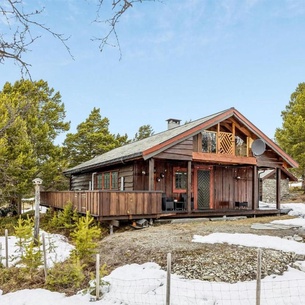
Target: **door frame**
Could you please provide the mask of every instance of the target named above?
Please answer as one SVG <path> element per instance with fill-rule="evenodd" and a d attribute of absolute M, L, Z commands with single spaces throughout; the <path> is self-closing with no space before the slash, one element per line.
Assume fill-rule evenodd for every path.
<path fill-rule="evenodd" d="M 193 187 L 194 193 L 194 209 L 197 210 L 198 210 L 198 171 L 202 170 L 205 171 L 209 171 L 210 173 L 210 200 L 209 205 L 210 209 L 214 209 L 214 171 L 213 166 L 204 165 L 200 165 L 198 166 L 194 166 L 194 189 Z"/>

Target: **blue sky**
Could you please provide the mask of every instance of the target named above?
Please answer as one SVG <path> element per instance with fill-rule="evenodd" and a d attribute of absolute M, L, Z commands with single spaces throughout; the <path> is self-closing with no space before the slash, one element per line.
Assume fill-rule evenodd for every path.
<path fill-rule="evenodd" d="M 136 5 L 127 11 L 120 21 L 117 28 L 122 51 L 122 60 L 117 48 L 108 47 L 101 54 L 98 49 L 98 43 L 90 38 L 101 36 L 106 33 L 106 25 L 93 23 L 96 8 L 94 0 L 38 0 L 30 3 L 45 6 L 45 10 L 41 16 L 44 23 L 55 31 L 63 33 L 71 38 L 67 41 L 75 60 L 73 60 L 62 45 L 51 36 L 45 34 L 31 46 L 31 51 L 23 58 L 32 64 L 31 73 L 33 80 L 43 79 L 48 82 L 49 86 L 60 92 L 66 109 L 66 119 L 71 122 L 71 132 L 75 132 L 76 126 L 86 119 L 94 107 L 100 108 L 102 116 L 110 120 L 110 132 L 123 134 L 127 133 L 129 137 L 133 138 L 139 127 L 145 124 L 150 124 L 156 133 L 165 130 L 167 126 L 166 119 L 171 118 L 181 119 L 183 123 L 189 120 L 194 120 L 231 107 L 235 107 L 270 138 L 274 137 L 275 129 L 282 124 L 281 114 L 299 83 L 305 82 L 305 1 L 301 0 L 165 0 L 161 2 L 146 2 Z M 11 63 L 7 62 L 0 66 L 0 89 L 6 81 L 13 82 L 21 78 L 18 67 Z M 104 0 L 105 17 L 107 16 L 112 0 Z"/>

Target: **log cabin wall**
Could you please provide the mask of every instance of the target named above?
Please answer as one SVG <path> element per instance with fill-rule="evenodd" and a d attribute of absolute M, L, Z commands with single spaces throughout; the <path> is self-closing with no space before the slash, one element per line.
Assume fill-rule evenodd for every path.
<path fill-rule="evenodd" d="M 119 190 L 130 191 L 134 190 L 134 168 L 133 164 L 128 164 L 130 165 L 125 165 L 122 167 L 118 169 L 118 176 Z M 121 177 L 123 177 L 124 185 L 122 188 L 121 184 Z"/>
<path fill-rule="evenodd" d="M 90 183 L 92 178 L 92 174 L 90 173 L 86 173 L 84 174 L 76 175 L 72 175 L 70 179 L 70 188 L 72 191 L 83 190 L 89 190 L 90 188 Z"/>
<path fill-rule="evenodd" d="M 133 164 L 128 164 L 118 168 L 117 166 L 113 167 L 104 168 L 102 171 L 98 169 L 91 172 L 77 175 L 72 175 L 70 179 L 70 190 L 74 191 L 81 190 L 90 190 L 91 184 L 93 179 L 94 186 L 94 190 L 97 189 L 97 175 L 107 172 L 112 171 L 118 171 L 118 190 L 123 190 L 130 191 L 134 190 L 134 168 Z M 123 178 L 123 182 L 124 184 L 122 188 L 121 184 L 122 180 L 121 177 Z"/>

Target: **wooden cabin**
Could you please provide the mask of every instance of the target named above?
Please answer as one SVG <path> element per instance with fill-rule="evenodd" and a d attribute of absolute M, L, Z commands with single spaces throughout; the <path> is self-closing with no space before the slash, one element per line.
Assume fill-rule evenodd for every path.
<path fill-rule="evenodd" d="M 128 219 L 176 217 L 203 217 L 241 215 L 251 216 L 280 213 L 281 179 L 294 176 L 282 174 L 288 172 L 288 168 L 294 168 L 299 165 L 277 145 L 238 111 L 234 108 L 231 108 L 182 125 L 178 119 L 168 119 L 168 130 L 112 150 L 67 170 L 63 173 L 70 177 L 70 190 L 66 192 L 41 192 L 41 201 L 43 205 L 61 209 L 69 201 L 82 213 L 88 211 L 102 221 Z M 259 172 L 266 169 L 274 170 L 275 176 L 276 208 L 267 210 L 259 207 Z"/>

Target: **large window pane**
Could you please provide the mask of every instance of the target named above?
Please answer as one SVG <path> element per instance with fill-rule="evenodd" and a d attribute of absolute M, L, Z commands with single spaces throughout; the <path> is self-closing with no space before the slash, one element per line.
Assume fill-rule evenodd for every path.
<path fill-rule="evenodd" d="M 102 189 L 102 174 L 98 174 L 100 175 L 97 175 L 97 184 L 96 188 L 98 189 Z"/>
<path fill-rule="evenodd" d="M 104 173 L 104 189 L 110 189 L 110 173 Z"/>
<path fill-rule="evenodd" d="M 187 174 L 186 172 L 178 171 L 176 172 L 175 173 L 175 189 L 180 190 L 185 190 L 187 187 Z"/>
<path fill-rule="evenodd" d="M 118 172 L 112 172 L 111 175 L 111 189 L 118 189 Z"/>

